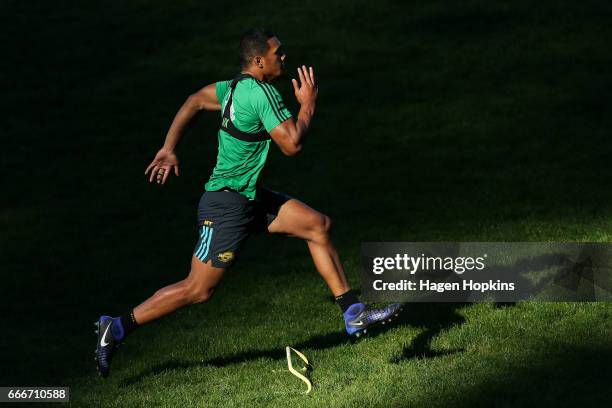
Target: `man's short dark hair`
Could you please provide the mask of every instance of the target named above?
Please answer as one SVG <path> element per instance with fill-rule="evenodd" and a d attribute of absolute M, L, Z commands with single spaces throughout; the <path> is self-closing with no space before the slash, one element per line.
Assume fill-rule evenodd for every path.
<path fill-rule="evenodd" d="M 239 48 L 241 65 L 244 68 L 248 67 L 255 56 L 259 55 L 263 55 L 270 49 L 267 40 L 275 36 L 272 32 L 264 28 L 252 28 L 247 31 L 241 36 Z"/>

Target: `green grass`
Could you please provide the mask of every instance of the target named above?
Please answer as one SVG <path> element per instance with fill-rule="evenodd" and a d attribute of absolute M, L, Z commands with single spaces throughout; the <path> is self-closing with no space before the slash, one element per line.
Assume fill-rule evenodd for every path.
<path fill-rule="evenodd" d="M 117 355 L 108 381 L 95 376 L 91 324 L 99 313 L 121 314 L 160 287 L 185 277 L 196 236 L 195 207 L 215 159 L 217 116 L 207 114 L 190 131 L 179 150 L 183 175 L 162 188 L 146 184 L 142 173 L 160 145 L 172 117 L 185 97 L 201 86 L 236 74 L 236 39 L 247 26 L 267 25 L 276 31 L 289 52 L 289 65 L 314 64 L 321 85 L 316 122 L 302 156 L 285 159 L 275 148 L 269 159 L 265 184 L 298 197 L 333 217 L 335 239 L 353 284 L 359 285 L 359 245 L 365 241 L 612 241 L 611 169 L 612 79 L 610 54 L 612 5 L 604 1 L 517 1 L 506 3 L 433 1 L 417 4 L 360 1 L 350 2 L 253 3 L 222 8 L 219 3 L 142 1 L 117 2 L 1 2 L 3 44 L 9 44 L 0 63 L 3 120 L 2 189 L 0 200 L 3 330 L 0 340 L 0 385 L 70 385 L 73 406 L 609 406 L 612 353 L 611 306 L 605 303 L 521 303 L 503 307 L 492 304 L 413 304 L 395 328 L 352 346 L 343 336 L 341 319 L 302 242 L 280 237 L 254 237 L 210 303 L 180 311 L 133 334 Z M 302 350 L 313 362 L 314 392 L 304 397 L 302 383 L 288 373 L 283 352 L 287 344 Z M 277 84 L 292 110 L 296 112 L 287 77 Z"/>

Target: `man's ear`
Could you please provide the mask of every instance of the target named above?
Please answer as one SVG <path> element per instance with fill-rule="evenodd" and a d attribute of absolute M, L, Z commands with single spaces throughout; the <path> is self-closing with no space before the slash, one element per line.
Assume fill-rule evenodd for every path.
<path fill-rule="evenodd" d="M 263 58 L 258 56 L 254 58 L 256 59 L 255 60 L 256 64 L 260 69 L 263 68 Z"/>

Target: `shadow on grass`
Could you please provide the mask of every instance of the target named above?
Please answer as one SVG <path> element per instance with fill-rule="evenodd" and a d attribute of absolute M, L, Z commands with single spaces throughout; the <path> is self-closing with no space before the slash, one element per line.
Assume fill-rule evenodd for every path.
<path fill-rule="evenodd" d="M 510 266 L 498 266 L 486 271 L 490 275 L 502 277 L 512 275 L 517 286 L 527 293 L 536 294 L 553 282 L 561 285 L 577 293 L 581 281 L 586 279 L 592 284 L 593 280 L 589 257 L 584 255 L 585 251 L 581 251 L 580 260 L 575 262 L 570 262 L 568 254 L 564 253 L 547 254 L 534 257 L 524 257 Z M 457 325 L 463 324 L 465 320 L 457 311 L 469 304 L 461 302 L 462 303 L 416 303 L 410 306 L 410 314 L 405 314 L 400 317 L 400 324 L 426 328 L 402 351 L 400 356 L 392 358 L 390 362 L 396 364 L 408 359 L 419 358 L 431 358 L 453 354 L 464 351 L 464 349 L 436 350 L 431 350 L 431 341 L 443 331 Z M 555 267 L 559 269 L 553 276 L 534 284 L 522 275 L 528 272 L 544 270 L 551 267 Z M 499 309 L 513 307 L 516 302 L 494 302 L 495 307 Z M 467 301 L 469 293 L 460 292 L 454 300 L 461 301 Z M 452 277 L 458 281 L 458 277 L 451 273 Z M 591 293 L 591 297 L 595 296 Z"/>
<path fill-rule="evenodd" d="M 481 373 L 475 377 L 473 382 L 458 384 L 457 389 L 448 392 L 448 396 L 441 399 L 442 403 L 432 404 L 436 406 L 477 407 L 557 407 L 561 406 L 596 407 L 610 406 L 612 399 L 612 389 L 610 385 L 612 370 L 608 362 L 612 361 L 612 348 L 608 346 L 567 346 L 561 349 L 540 351 L 535 359 L 523 360 L 519 359 L 502 362 L 496 360 L 488 374 Z"/>
<path fill-rule="evenodd" d="M 405 313 L 401 315 L 399 324 L 414 326 L 419 327 L 424 327 L 424 330 L 415 337 L 409 346 L 405 347 L 400 355 L 392 358 L 390 362 L 396 364 L 406 360 L 416 358 L 434 358 L 464 351 L 463 349 L 441 350 L 432 350 L 430 345 L 432 340 L 443 331 L 453 327 L 464 323 L 465 319 L 456 311 L 470 304 L 464 303 L 415 303 L 410 306 L 410 313 Z"/>
<path fill-rule="evenodd" d="M 464 350 L 457 350 L 435 351 L 430 349 L 430 341 L 445 329 L 464 323 L 464 318 L 457 313 L 458 309 L 465 307 L 467 303 L 423 304 L 404 305 L 404 310 L 393 324 L 386 326 L 379 326 L 369 329 L 368 339 L 380 336 L 390 329 L 404 326 L 421 327 L 425 328 L 402 353 L 399 357 L 393 358 L 392 363 L 398 363 L 402 360 L 418 357 L 432 358 L 459 352 Z M 147 378 L 171 371 L 184 370 L 196 367 L 205 366 L 222 367 L 260 359 L 270 359 L 279 360 L 285 358 L 285 350 L 281 348 L 259 350 L 251 350 L 236 354 L 197 361 L 175 360 L 169 360 L 151 367 L 138 374 L 129 377 L 121 381 L 120 386 L 125 387 L 135 384 Z M 321 350 L 352 343 L 343 331 L 318 335 L 292 346 L 300 350 L 307 349 Z"/>
<path fill-rule="evenodd" d="M 192 361 L 178 360 L 170 360 L 154 366 L 136 375 L 127 378 L 120 382 L 120 386 L 125 387 L 138 383 L 148 377 L 157 375 L 171 371 L 182 370 L 203 366 L 224 367 L 230 365 L 261 359 L 272 359 L 279 360 L 285 358 L 285 349 L 279 348 L 260 350 L 250 350 L 245 352 L 227 356 L 222 356 L 207 360 Z M 292 346 L 298 349 L 324 349 L 350 343 L 348 338 L 344 332 L 334 332 L 315 336 L 303 342 Z"/>

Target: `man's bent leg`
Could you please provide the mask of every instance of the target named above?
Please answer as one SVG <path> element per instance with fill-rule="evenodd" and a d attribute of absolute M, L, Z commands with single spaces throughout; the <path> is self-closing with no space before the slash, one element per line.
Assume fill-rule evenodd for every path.
<path fill-rule="evenodd" d="M 290 199 L 281 206 L 277 216 L 268 227 L 269 233 L 283 233 L 292 235 L 306 240 L 316 268 L 329 287 L 333 294 L 337 297 L 348 292 L 350 288 L 337 252 L 330 238 L 331 220 L 326 216 L 295 199 Z"/>
<path fill-rule="evenodd" d="M 178 309 L 187 305 L 204 302 L 211 297 L 215 289 L 221 280 L 226 269 L 213 267 L 211 259 L 205 264 L 193 255 L 191 265 L 191 270 L 187 278 L 176 283 L 165 287 L 159 290 L 152 296 L 134 309 L 133 314 L 136 321 L 139 325 L 146 323 L 166 315 Z"/>
<path fill-rule="evenodd" d="M 346 330 L 350 337 L 358 338 L 367 333 L 367 329 L 375 324 L 384 324 L 396 317 L 401 309 L 401 304 L 393 304 L 381 309 L 372 309 L 361 303 L 350 289 L 336 250 L 331 241 L 330 236 L 331 220 L 326 216 L 318 212 L 297 200 L 292 199 L 285 202 L 281 207 L 276 218 L 268 227 L 270 233 L 284 233 L 296 236 L 306 240 L 317 269 L 330 288 L 343 312 Z"/>

